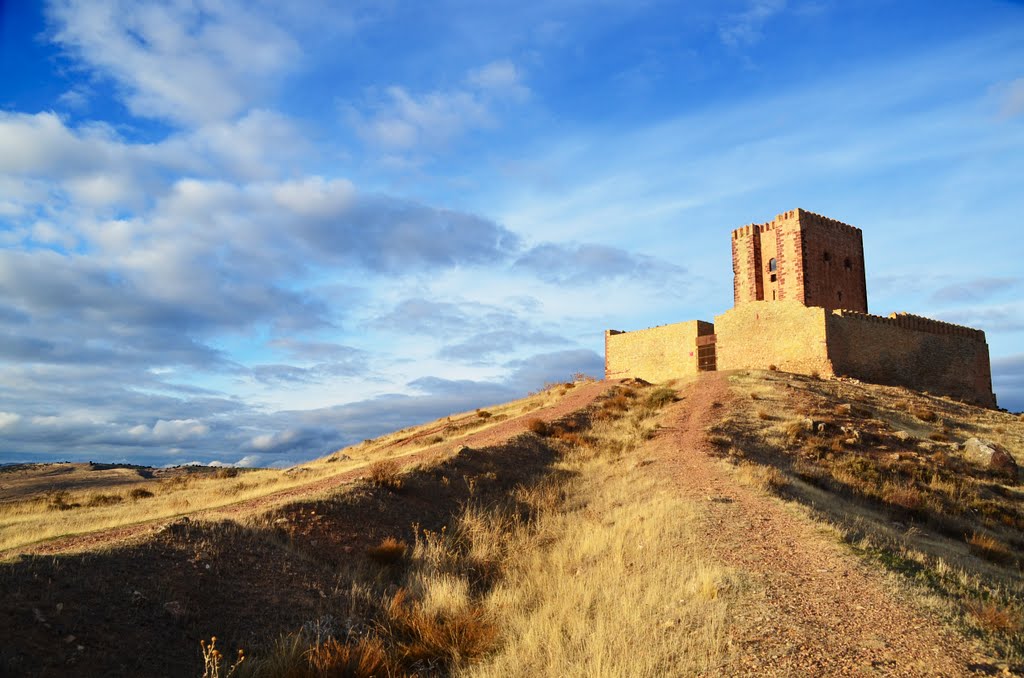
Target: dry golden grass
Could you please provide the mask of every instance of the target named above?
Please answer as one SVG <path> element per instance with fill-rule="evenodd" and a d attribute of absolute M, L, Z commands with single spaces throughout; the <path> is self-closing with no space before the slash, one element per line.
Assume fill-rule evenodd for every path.
<path fill-rule="evenodd" d="M 975 532 L 967 539 L 967 543 L 973 552 L 990 561 L 1002 563 L 1011 562 L 1013 559 L 1013 555 L 1009 547 L 1004 543 L 992 536 L 986 534 Z"/>
<path fill-rule="evenodd" d="M 562 488 L 539 488 L 529 499 L 541 509 L 532 528 L 515 533 L 523 547 L 513 548 L 504 576 L 483 602 L 505 635 L 500 650 L 480 663 L 463 668 L 461 676 L 557 675 L 562 676 L 642 676 L 685 675 L 715 670 L 726 658 L 725 632 L 729 606 L 739 596 L 734 575 L 704 557 L 695 529 L 697 514 L 695 507 L 680 500 L 667 484 L 638 465 L 624 465 L 622 455 L 640 448 L 654 423 L 631 415 L 614 420 L 601 420 L 590 432 L 595 447 L 567 455 L 561 466 L 571 480 Z"/>
<path fill-rule="evenodd" d="M 728 610 L 741 594 L 734 574 L 705 559 L 697 532 L 696 507 L 680 500 L 668 483 L 631 456 L 656 430 L 654 403 L 669 403 L 675 395 L 634 389 L 632 395 L 614 394 L 607 400 L 616 401 L 590 429 L 563 422 L 553 427 L 545 442 L 557 446 L 562 456 L 545 480 L 514 490 L 507 503 L 468 506 L 445 530 L 418 532 L 415 544 L 405 553 L 398 587 L 372 601 L 362 592 L 374 621 L 370 632 L 344 643 L 296 634 L 283 639 L 267 656 L 247 662 L 242 675 L 267 676 L 452 674 L 490 676 L 554 675 L 577 676 L 657 676 L 711 672 L 725 664 Z M 384 551 L 394 555 L 400 545 L 388 543 Z M 629 400 L 626 410 L 619 409 L 619 396 Z"/>

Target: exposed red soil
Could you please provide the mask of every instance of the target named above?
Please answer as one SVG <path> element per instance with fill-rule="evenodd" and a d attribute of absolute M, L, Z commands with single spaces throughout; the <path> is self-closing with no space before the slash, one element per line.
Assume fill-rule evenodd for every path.
<path fill-rule="evenodd" d="M 611 387 L 611 382 L 590 382 L 578 384 L 553 404 L 494 424 L 484 429 L 459 438 L 430 446 L 396 459 L 404 467 L 434 463 L 449 457 L 462 447 L 480 448 L 498 445 L 526 431 L 529 421 L 538 418 L 550 423 L 585 408 Z M 195 520 L 208 520 L 257 515 L 287 503 L 325 494 L 363 478 L 367 472 L 365 466 L 285 490 L 211 509 L 190 513 L 189 517 Z M 168 521 L 164 518 L 89 533 L 73 535 L 0 552 L 0 560 L 19 554 L 41 555 L 91 551 L 117 544 L 143 539 Z M 395 441 L 392 445 L 399 448 L 410 440 L 427 436 L 429 432 L 421 432 L 415 436 Z"/>
<path fill-rule="evenodd" d="M 683 400 L 665 412 L 662 432 L 646 449 L 660 461 L 649 468 L 669 473 L 682 495 L 702 505 L 702 532 L 713 555 L 753 579 L 755 604 L 734 611 L 729 635 L 737 648 L 734 664 L 724 672 L 733 675 L 820 675 L 955 676 L 994 672 L 994 666 L 966 641 L 905 599 L 886 583 L 884 575 L 845 549 L 837 540 L 763 491 L 738 484 L 733 473 L 715 456 L 706 440 L 706 428 L 729 410 L 732 397 L 724 373 L 707 373 L 685 390 Z"/>

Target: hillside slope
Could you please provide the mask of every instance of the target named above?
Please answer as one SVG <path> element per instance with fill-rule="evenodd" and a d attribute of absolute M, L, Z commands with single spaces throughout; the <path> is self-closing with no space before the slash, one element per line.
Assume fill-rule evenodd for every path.
<path fill-rule="evenodd" d="M 0 568 L 1 673 L 15 675 L 202 675 L 205 666 L 200 641 L 214 636 L 229 659 L 206 652 L 205 668 L 226 673 L 239 647 L 247 654 L 235 675 L 580 675 L 936 675 L 989 674 L 1022 670 L 1021 524 L 1024 502 L 1018 484 L 965 458 L 957 447 L 971 436 L 990 438 L 1017 452 L 1024 441 L 1024 420 L 901 389 L 767 372 L 707 373 L 698 380 L 657 387 L 635 382 L 560 385 L 520 402 L 445 419 L 353 447 L 279 476 L 283 481 L 224 493 L 251 476 L 190 481 L 167 490 L 169 508 L 194 499 L 182 516 L 140 511 L 134 522 L 25 543 Z M 23 499 L 0 512 L 0 535 L 15 522 L 53 499 Z M 89 509 L 110 523 L 102 505 L 49 511 L 57 517 Z M 138 507 L 161 496 L 121 503 Z"/>

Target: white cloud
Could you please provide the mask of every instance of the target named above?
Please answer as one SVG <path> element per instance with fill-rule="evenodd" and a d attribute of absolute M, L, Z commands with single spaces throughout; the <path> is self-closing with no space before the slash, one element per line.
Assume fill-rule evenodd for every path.
<path fill-rule="evenodd" d="M 333 179 L 329 180 L 319 176 L 311 176 L 300 180 L 282 182 L 271 188 L 271 194 L 277 203 L 296 214 L 303 216 L 323 218 L 339 214 L 351 207 L 355 197 L 355 189 L 350 181 L 343 179 Z"/>
<path fill-rule="evenodd" d="M 494 127 L 498 124 L 497 105 L 503 100 L 520 102 L 529 97 L 530 90 L 522 81 L 522 73 L 511 61 L 504 60 L 490 63 L 468 73 L 463 86 L 437 91 L 414 93 L 403 87 L 395 85 L 386 88 L 381 96 L 372 99 L 366 107 L 371 110 L 369 114 L 361 112 L 352 107 L 348 108 L 350 121 L 367 142 L 389 150 L 406 152 L 423 148 L 434 149 L 442 147 L 471 130 Z"/>
<path fill-rule="evenodd" d="M 767 21 L 784 10 L 786 6 L 786 0 L 748 0 L 746 9 L 742 11 L 731 15 L 719 25 L 719 37 L 724 44 L 731 47 L 739 47 L 753 44 L 762 39 L 762 28 Z"/>
<path fill-rule="evenodd" d="M 12 426 L 21 420 L 21 415 L 14 413 L 0 411 L 0 429 L 4 429 Z"/>
<path fill-rule="evenodd" d="M 529 95 L 531 90 L 522 83 L 522 74 L 515 64 L 508 60 L 500 60 L 488 64 L 478 69 L 471 71 L 468 77 L 468 82 L 483 90 L 491 92 L 499 96 L 505 96 L 515 99 L 526 99 Z"/>
<path fill-rule="evenodd" d="M 250 4 L 231 0 L 202 0 L 176 3 L 117 0 L 53 0 L 47 13 L 54 29 L 53 40 L 97 74 L 114 80 L 127 106 L 136 115 L 186 123 L 210 122 L 233 117 L 257 100 L 270 82 L 291 68 L 301 56 L 298 44 L 278 25 L 273 16 L 259 16 Z"/>
<path fill-rule="evenodd" d="M 150 437 L 161 442 L 176 442 L 207 435 L 210 430 L 209 426 L 196 419 L 176 420 L 166 420 L 160 419 L 151 427 L 144 425 L 138 425 L 127 430 L 130 435 L 140 438 Z"/>

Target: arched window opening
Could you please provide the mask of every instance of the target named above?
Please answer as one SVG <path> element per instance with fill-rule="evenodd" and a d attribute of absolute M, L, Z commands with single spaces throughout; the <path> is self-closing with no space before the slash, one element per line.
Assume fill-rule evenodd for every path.
<path fill-rule="evenodd" d="M 841 303 L 842 299 L 842 292 L 840 291 L 837 292 L 838 298 L 838 299 Z"/>
<path fill-rule="evenodd" d="M 777 270 L 777 261 L 775 258 L 771 258 L 768 263 L 768 268 L 769 272 L 776 272 Z"/>

